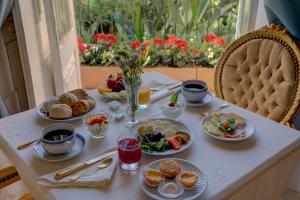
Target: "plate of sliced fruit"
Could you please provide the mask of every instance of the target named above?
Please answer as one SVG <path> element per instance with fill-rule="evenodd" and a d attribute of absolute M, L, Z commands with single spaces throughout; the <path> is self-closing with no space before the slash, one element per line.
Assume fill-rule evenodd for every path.
<path fill-rule="evenodd" d="M 116 78 L 112 75 L 110 75 L 107 80 L 105 85 L 102 85 L 98 87 L 98 91 L 101 95 L 103 97 L 108 99 L 117 100 L 122 100 L 126 99 L 127 95 L 125 89 L 124 83 L 124 79 L 122 76 L 118 75 Z"/>
<path fill-rule="evenodd" d="M 252 136 L 255 132 L 255 127 L 253 123 L 234 113 L 212 113 L 212 114 L 206 117 L 202 120 L 202 128 L 206 134 L 207 133 L 210 136 L 217 139 L 224 141 L 239 141 L 244 140 Z"/>
<path fill-rule="evenodd" d="M 192 144 L 193 138 L 193 134 L 190 129 L 189 129 L 182 123 L 174 120 L 161 118 L 151 119 L 138 123 L 132 130 L 137 136 L 141 141 L 141 146 L 143 153 L 151 155 L 170 155 L 178 153 L 183 151 L 187 149 Z"/>

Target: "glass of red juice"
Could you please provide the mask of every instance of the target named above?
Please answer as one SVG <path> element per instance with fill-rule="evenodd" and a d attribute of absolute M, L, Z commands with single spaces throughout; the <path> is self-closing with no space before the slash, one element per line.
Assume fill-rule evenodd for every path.
<path fill-rule="evenodd" d="M 118 142 L 118 151 L 120 167 L 125 170 L 134 170 L 138 168 L 139 166 L 139 162 L 141 159 L 141 153 L 142 155 L 141 148 L 141 143 L 140 139 L 138 139 L 133 135 L 126 135 L 122 136 L 119 136 L 118 139 L 117 144 Z"/>

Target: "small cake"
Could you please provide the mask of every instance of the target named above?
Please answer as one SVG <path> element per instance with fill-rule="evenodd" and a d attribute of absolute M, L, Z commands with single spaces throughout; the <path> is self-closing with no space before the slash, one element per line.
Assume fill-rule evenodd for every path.
<path fill-rule="evenodd" d="M 66 119 L 72 117 L 72 111 L 71 107 L 66 104 L 53 104 L 49 109 L 49 116 L 54 119 Z"/>
<path fill-rule="evenodd" d="M 156 169 L 149 169 L 144 171 L 144 180 L 147 185 L 151 187 L 155 187 L 159 185 L 164 179 L 162 175 L 160 170 Z"/>
<path fill-rule="evenodd" d="M 73 94 L 69 92 L 68 93 L 62 94 L 59 98 L 59 99 L 58 103 L 61 104 L 66 104 L 71 107 L 75 104 L 78 100 L 77 96 L 76 96 Z"/>
<path fill-rule="evenodd" d="M 74 117 L 82 115 L 86 113 L 90 110 L 89 107 L 89 102 L 88 102 L 84 100 L 81 100 L 77 102 L 72 106 L 73 116 L 76 116 Z"/>
<path fill-rule="evenodd" d="M 174 179 L 177 175 L 178 174 L 181 172 L 181 166 L 174 160 L 161 160 L 159 166 L 160 166 L 160 170 L 163 176 L 167 178 L 168 179 Z"/>
<path fill-rule="evenodd" d="M 198 177 L 197 173 L 190 171 L 184 171 L 177 175 L 176 180 L 186 189 L 192 189 L 196 184 L 198 180 Z"/>

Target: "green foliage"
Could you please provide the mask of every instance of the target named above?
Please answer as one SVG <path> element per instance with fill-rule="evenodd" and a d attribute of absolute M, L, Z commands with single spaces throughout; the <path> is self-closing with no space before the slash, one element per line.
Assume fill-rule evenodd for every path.
<path fill-rule="evenodd" d="M 189 42 L 192 49 L 198 49 L 202 52 L 201 57 L 195 58 L 195 64 L 199 63 L 213 65 L 218 61 L 218 58 L 223 49 L 223 47 L 208 44 L 204 42 L 203 37 L 209 33 L 213 33 L 219 37 L 224 37 L 228 42 L 233 41 L 236 27 L 237 12 L 238 0 L 75 0 L 76 15 L 77 23 L 77 31 L 87 44 L 93 43 L 92 38 L 94 34 L 99 33 L 115 34 L 119 42 L 119 46 L 123 48 L 131 42 L 137 40 L 141 42 L 147 39 L 158 37 L 165 39 L 172 35 L 174 35 Z M 171 66 L 182 66 L 190 63 L 190 59 L 185 54 L 177 50 L 169 49 L 166 53 L 161 49 L 150 49 L 148 53 L 151 59 L 147 66 L 154 66 L 161 63 Z M 106 53 L 97 59 L 88 59 L 90 64 L 98 60 L 100 64 L 105 61 L 105 65 L 109 64 L 113 64 L 110 53 Z"/>

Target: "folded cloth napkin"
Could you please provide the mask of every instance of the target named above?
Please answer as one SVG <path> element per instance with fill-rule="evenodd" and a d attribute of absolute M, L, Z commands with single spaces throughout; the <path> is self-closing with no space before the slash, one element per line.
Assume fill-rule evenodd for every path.
<path fill-rule="evenodd" d="M 167 86 L 166 88 L 164 88 L 159 91 L 155 92 L 152 94 L 151 95 L 151 101 L 152 103 L 160 100 L 161 99 L 162 99 L 170 95 L 171 95 L 180 90 L 180 87 L 170 90 L 169 90 Z"/>
<path fill-rule="evenodd" d="M 75 181 L 71 181 L 70 178 L 74 175 L 83 173 L 85 171 L 95 168 L 99 165 L 99 162 L 92 165 L 83 170 L 81 170 L 75 173 L 65 177 L 57 181 L 54 177 L 57 172 L 55 172 L 39 177 L 36 179 L 37 183 L 44 186 L 53 187 L 102 187 L 106 186 L 107 183 L 109 183 L 115 170 L 118 160 L 118 154 L 116 153 L 114 154 L 109 157 L 113 157 L 113 161 L 110 166 L 104 169 L 98 169 L 94 172 L 90 174 L 88 173 Z M 58 170 L 61 171 L 63 170 Z"/>

